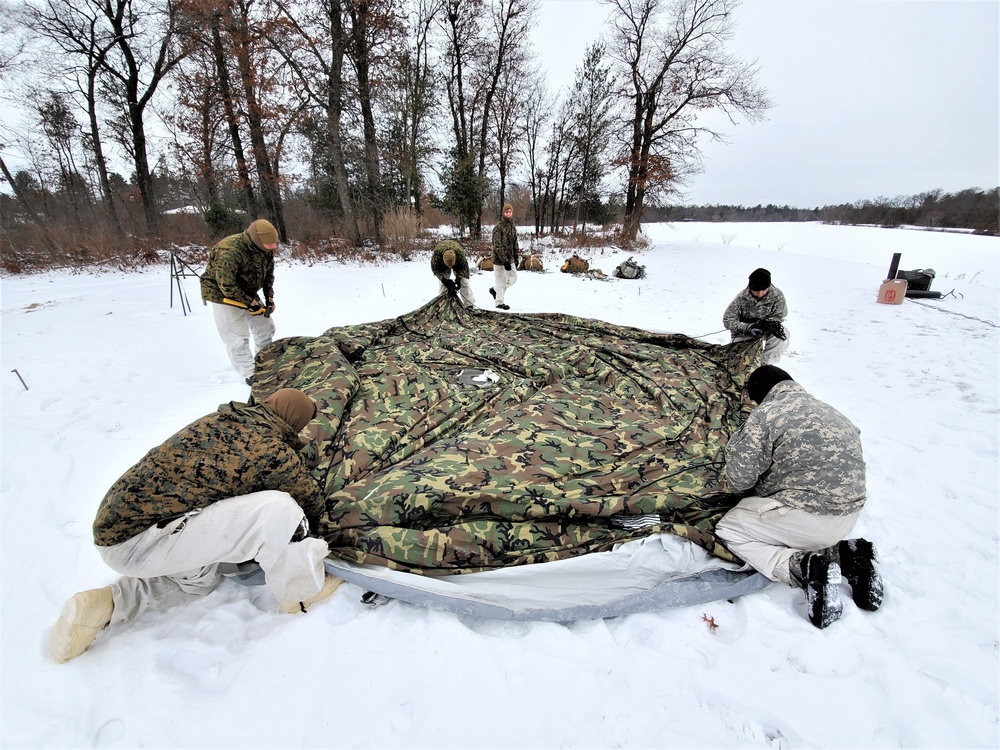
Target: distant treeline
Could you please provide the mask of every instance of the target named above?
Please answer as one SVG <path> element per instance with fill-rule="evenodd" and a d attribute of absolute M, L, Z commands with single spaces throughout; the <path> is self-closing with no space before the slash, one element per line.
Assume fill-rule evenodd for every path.
<path fill-rule="evenodd" d="M 667 206 L 647 208 L 643 217 L 647 221 L 763 222 L 816 221 L 855 225 L 874 225 L 886 227 L 915 226 L 942 229 L 971 230 L 978 234 L 1000 235 L 1000 187 L 991 190 L 967 189 L 952 194 L 936 190 L 907 197 L 881 198 L 840 205 L 828 205 L 821 208 L 805 209 L 769 204 L 750 207 L 725 205 L 691 206 Z"/>

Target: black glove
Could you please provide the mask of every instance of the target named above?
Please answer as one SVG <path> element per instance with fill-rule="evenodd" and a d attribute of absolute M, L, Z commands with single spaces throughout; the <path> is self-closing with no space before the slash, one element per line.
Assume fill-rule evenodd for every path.
<path fill-rule="evenodd" d="M 456 281 L 450 278 L 442 278 L 441 280 L 449 296 L 453 297 L 457 296 L 458 289 L 458 285 Z"/>
<path fill-rule="evenodd" d="M 507 271 L 511 271 L 511 263 L 506 261 L 503 265 L 505 270 Z"/>
<path fill-rule="evenodd" d="M 782 325 L 778 321 L 765 319 L 758 321 L 755 325 L 762 333 L 772 335 L 782 340 L 786 340 L 786 335 Z"/>

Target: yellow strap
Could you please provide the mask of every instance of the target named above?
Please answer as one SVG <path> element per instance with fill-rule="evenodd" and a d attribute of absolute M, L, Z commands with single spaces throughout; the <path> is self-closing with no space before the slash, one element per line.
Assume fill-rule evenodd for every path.
<path fill-rule="evenodd" d="M 222 303 L 239 307 L 244 309 L 248 309 L 248 305 L 238 301 L 232 299 L 224 298 Z"/>

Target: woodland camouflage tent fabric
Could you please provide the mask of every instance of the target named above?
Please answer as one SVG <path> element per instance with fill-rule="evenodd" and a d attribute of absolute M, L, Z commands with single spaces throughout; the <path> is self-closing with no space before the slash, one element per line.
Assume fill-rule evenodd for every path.
<path fill-rule="evenodd" d="M 686 537 L 724 560 L 734 559 L 712 534 L 716 522 L 738 499 L 728 493 L 723 474 L 725 444 L 752 405 L 742 397 L 743 382 L 760 360 L 759 342 L 715 346 L 676 334 L 659 334 L 561 314 L 514 315 L 464 307 L 444 294 L 405 316 L 373 323 L 331 328 L 320 336 L 279 339 L 258 356 L 253 391 L 259 400 L 282 386 L 303 389 L 320 405 L 306 456 L 328 497 L 322 531 L 335 558 L 427 575 L 457 574 L 555 560 L 609 549 L 619 542 L 664 531 Z M 629 530 L 614 527 L 610 519 L 623 515 L 660 514 L 661 525 Z M 468 376 L 488 369 L 500 379 L 469 385 Z"/>

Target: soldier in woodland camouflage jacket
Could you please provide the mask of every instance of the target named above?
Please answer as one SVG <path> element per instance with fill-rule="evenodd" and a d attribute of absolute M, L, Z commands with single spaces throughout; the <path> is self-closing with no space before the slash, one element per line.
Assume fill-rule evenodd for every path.
<path fill-rule="evenodd" d="M 300 602 L 310 603 L 336 588 L 325 576 L 326 541 L 308 535 L 309 529 L 318 530 L 326 499 L 298 453 L 303 446 L 297 435 L 316 414 L 316 403 L 299 389 L 280 389 L 260 405 L 225 403 L 217 411 L 188 425 L 150 452 L 113 484 L 100 505 L 94 525 L 94 540 L 104 561 L 123 576 L 108 587 L 80 592 L 68 601 L 51 635 L 52 655 L 61 662 L 81 654 L 105 626 L 134 618 L 147 609 L 164 609 L 211 592 L 223 578 L 222 565 L 256 561 L 264 572 L 265 582 L 285 611 L 300 611 Z"/>
<path fill-rule="evenodd" d="M 505 302 L 505 293 L 507 289 L 515 284 L 517 280 L 517 272 L 516 268 L 519 256 L 519 252 L 516 227 L 513 221 L 513 207 L 509 204 L 504 204 L 502 213 L 502 217 L 492 231 L 493 265 L 495 284 L 490 290 L 491 294 L 495 299 L 496 307 L 505 310 L 510 308 Z"/>
<path fill-rule="evenodd" d="M 810 395 L 782 369 L 766 365 L 755 370 L 746 383 L 750 399 L 759 404 L 726 445 L 725 477 L 729 488 L 739 494 L 750 493 L 720 520 L 715 533 L 734 554 L 771 579 L 805 587 L 809 577 L 804 564 L 812 557 L 823 557 L 839 566 L 843 541 L 854 527 L 866 499 L 865 465 L 859 429 L 837 410 Z"/>
<path fill-rule="evenodd" d="M 278 232 L 267 220 L 256 220 L 244 232 L 224 238 L 211 250 L 207 266 L 201 277 L 201 293 L 203 301 L 211 303 L 217 327 L 233 366 L 249 383 L 254 371 L 254 359 L 250 347 L 250 339 L 252 335 L 255 350 L 259 351 L 271 343 L 276 328 L 270 316 L 275 311 L 274 292 L 274 251 L 278 246 Z M 261 289 L 264 294 L 263 302 L 257 294 Z"/>
<path fill-rule="evenodd" d="M 201 509 L 221 499 L 266 490 L 285 491 L 297 501 L 313 529 L 317 527 L 326 503 L 318 485 L 305 466 L 298 452 L 303 447 L 293 427 L 264 404 L 252 406 L 231 401 L 221 405 L 217 411 L 190 424 L 152 450 L 113 484 L 100 505 L 94 525 L 94 543 L 103 548 L 120 544 L 155 524 Z"/>
<path fill-rule="evenodd" d="M 470 283 L 470 270 L 466 255 L 460 244 L 453 240 L 445 240 L 437 244 L 431 258 L 431 271 L 440 282 L 440 288 L 439 293 L 447 290 L 451 293 L 457 294 L 465 306 L 469 307 L 475 304 L 475 299 Z"/>

